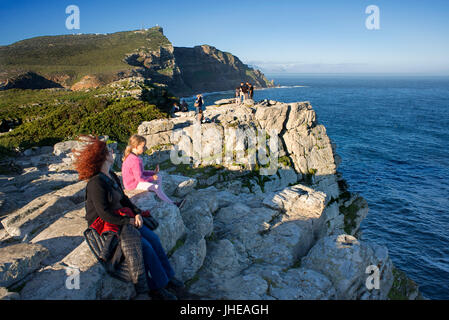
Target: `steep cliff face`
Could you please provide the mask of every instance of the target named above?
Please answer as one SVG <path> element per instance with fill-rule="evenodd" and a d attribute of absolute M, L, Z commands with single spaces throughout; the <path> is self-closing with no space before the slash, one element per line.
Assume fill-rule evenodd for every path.
<path fill-rule="evenodd" d="M 40 89 L 54 87 L 62 87 L 78 90 L 94 88 L 125 78 L 136 76 L 143 77 L 151 82 L 166 85 L 170 91 L 176 95 L 187 95 L 199 92 L 233 89 L 240 81 L 249 81 L 260 87 L 271 86 L 260 71 L 250 69 L 236 57 L 209 46 L 203 46 L 192 48 L 174 48 L 172 44 L 165 36 L 161 27 L 155 27 L 150 29 L 103 34 L 72 35 L 40 37 L 20 41 L 8 46 L 0 46 L 0 89 L 23 88 Z"/>
<path fill-rule="evenodd" d="M 147 79 L 153 83 L 157 83 L 167 85 L 170 91 L 177 95 L 189 90 L 185 83 L 180 69 L 174 57 L 174 48 L 171 43 L 169 43 L 159 47 L 157 50 L 147 50 L 141 49 L 133 53 L 129 54 L 125 57 L 125 61 L 130 65 L 136 67 L 135 72 L 146 79 Z"/>
<path fill-rule="evenodd" d="M 184 82 L 191 90 L 191 93 L 198 92 L 219 91 L 235 89 L 239 85 L 241 81 L 248 81 L 252 83 L 257 87 L 268 87 L 272 85 L 259 70 L 255 70 L 242 63 L 239 58 L 229 53 L 218 50 L 213 46 L 203 45 L 192 48 L 176 47 L 174 53 L 176 61 L 180 68 Z"/>

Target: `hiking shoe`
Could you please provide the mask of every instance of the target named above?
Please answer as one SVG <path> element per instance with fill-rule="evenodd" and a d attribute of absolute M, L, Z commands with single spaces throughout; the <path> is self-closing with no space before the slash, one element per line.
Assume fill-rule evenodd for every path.
<path fill-rule="evenodd" d="M 183 207 L 186 201 L 186 199 L 183 199 L 183 200 L 176 202 L 175 203 L 176 206 L 180 209 Z"/>
<path fill-rule="evenodd" d="M 162 288 L 158 290 L 152 290 L 150 293 L 151 297 L 155 300 L 178 300 L 176 296 L 164 288 Z"/>
<path fill-rule="evenodd" d="M 185 287 L 183 282 L 178 279 L 174 277 L 170 279 L 168 284 L 167 287 L 167 288 L 180 289 Z"/>

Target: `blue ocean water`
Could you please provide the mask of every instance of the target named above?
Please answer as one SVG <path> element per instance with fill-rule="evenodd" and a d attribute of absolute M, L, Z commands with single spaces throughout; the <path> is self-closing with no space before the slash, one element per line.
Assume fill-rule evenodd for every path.
<path fill-rule="evenodd" d="M 337 145 L 337 152 L 343 160 L 339 170 L 347 181 L 352 192 L 358 192 L 368 201 L 370 210 L 361 227 L 363 240 L 385 245 L 388 249 L 394 264 L 418 284 L 425 297 L 432 299 L 449 299 L 449 77 L 399 76 L 311 75 L 273 76 L 268 77 L 283 87 L 255 91 L 254 100 L 269 99 L 286 102 L 310 101 L 317 114 L 319 122 L 326 126 L 328 135 Z M 205 94 L 205 102 L 208 106 L 219 99 L 232 97 L 233 92 Z"/>

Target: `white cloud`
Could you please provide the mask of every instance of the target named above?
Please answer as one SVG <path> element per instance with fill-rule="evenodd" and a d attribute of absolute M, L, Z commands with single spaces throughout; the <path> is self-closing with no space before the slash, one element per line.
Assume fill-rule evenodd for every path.
<path fill-rule="evenodd" d="M 424 73 L 445 74 L 449 74 L 449 65 L 441 68 L 441 65 L 426 65 L 416 64 L 411 66 L 394 63 L 386 64 L 352 63 L 308 63 L 300 61 L 259 61 L 248 61 L 247 64 L 261 70 L 264 73 L 346 73 Z"/>

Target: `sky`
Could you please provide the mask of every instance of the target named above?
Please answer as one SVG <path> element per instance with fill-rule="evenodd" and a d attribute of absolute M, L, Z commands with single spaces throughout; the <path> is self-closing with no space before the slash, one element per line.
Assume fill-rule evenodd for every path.
<path fill-rule="evenodd" d="M 0 45 L 6 45 L 34 36 L 80 33 L 108 33 L 152 27 L 158 25 L 164 28 L 164 33 L 174 46 L 187 47 L 204 44 L 208 44 L 237 56 L 245 63 L 259 68 L 266 73 L 417 73 L 449 75 L 449 0 L 408 1 L 398 0 L 268 0 L 210 0 L 206 1 L 148 0 L 107 1 L 97 0 L 48 0 L 20 1 L 0 0 Z M 80 30 L 70 30 L 66 28 L 66 8 L 70 5 L 77 5 L 80 11 Z M 379 29 L 369 30 L 366 26 L 366 20 L 371 21 L 372 12 L 366 13 L 366 8 L 374 4 L 379 10 Z"/>

